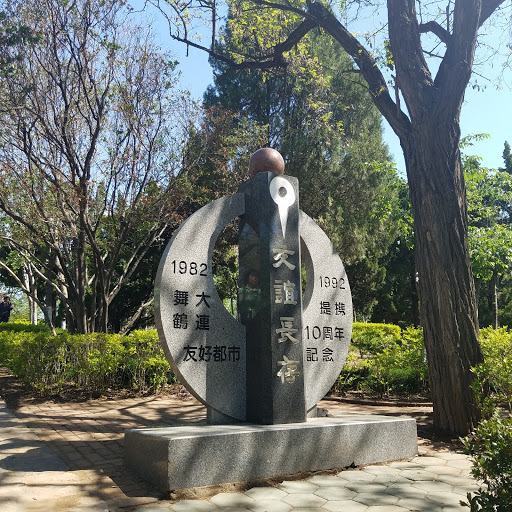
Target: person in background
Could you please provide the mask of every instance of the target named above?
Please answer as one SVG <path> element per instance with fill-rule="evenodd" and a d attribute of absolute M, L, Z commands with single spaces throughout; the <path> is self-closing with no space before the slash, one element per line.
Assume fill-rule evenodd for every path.
<path fill-rule="evenodd" d="M 9 321 L 10 313 L 13 308 L 13 306 L 8 296 L 4 296 L 3 301 L 0 305 L 0 322 L 7 322 Z"/>

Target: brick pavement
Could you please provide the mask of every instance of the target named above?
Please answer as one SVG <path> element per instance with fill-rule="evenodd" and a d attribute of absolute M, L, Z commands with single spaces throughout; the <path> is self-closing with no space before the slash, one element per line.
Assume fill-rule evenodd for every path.
<path fill-rule="evenodd" d="M 118 400 L 93 400 L 81 403 L 61 403 L 24 404 L 15 411 L 16 416 L 44 441 L 48 447 L 61 457 L 71 470 L 95 470 L 100 471 L 111 479 L 127 497 L 143 496 L 160 497 L 160 493 L 138 478 L 124 466 L 123 455 L 123 446 L 124 430 L 128 428 L 173 426 L 206 421 L 205 408 L 194 399 L 184 401 L 168 397 L 153 396 L 145 398 L 133 398 Z"/>
<path fill-rule="evenodd" d="M 106 510 L 182 510 L 261 510 L 266 510 L 266 498 L 254 508 L 246 508 L 241 504 L 220 506 L 221 500 L 236 500 L 236 493 L 230 498 L 221 493 L 208 500 L 190 500 L 178 498 L 173 501 L 163 501 L 167 497 L 138 478 L 123 465 L 123 445 L 124 429 L 129 428 L 170 426 L 194 423 L 205 423 L 205 408 L 194 399 L 184 401 L 167 395 L 116 400 L 93 400 L 81 403 L 63 403 L 23 404 L 14 411 L 18 419 L 69 467 L 66 473 L 57 473 L 45 485 L 55 484 L 55 478 L 70 478 L 74 475 L 78 480 L 87 482 L 81 486 L 88 496 L 96 495 L 99 500 L 89 508 L 61 508 L 57 510 L 101 511 Z M 409 407 L 405 408 L 365 406 L 327 401 L 318 404 L 336 415 L 345 412 L 372 413 L 415 416 L 421 425 L 431 413 L 431 407 Z M 299 499 L 287 491 L 300 484 L 285 482 L 278 487 L 281 492 L 286 491 L 287 497 L 283 503 L 270 499 L 269 510 L 291 510 L 290 501 Z M 439 456 L 439 450 L 424 439 L 420 444 L 425 454 Z M 450 507 L 445 510 L 455 510 L 458 493 L 451 493 L 447 498 Z M 354 502 L 347 510 L 363 510 L 364 503 Z M 424 458 L 420 457 L 411 467 L 419 471 Z M 325 489 L 315 489 L 316 497 L 307 498 L 318 503 L 318 492 L 323 496 Z M 435 501 L 430 500 L 428 510 L 442 510 L 442 506 L 435 509 Z M 337 505 L 329 502 L 321 509 L 334 510 Z M 420 487 L 412 490 L 419 495 L 428 491 Z M 382 504 L 387 506 L 391 498 L 384 496 Z M 466 487 L 469 471 L 466 467 L 465 471 Z M 249 502 L 245 495 L 238 500 Z M 235 486 L 231 486 L 229 490 L 240 490 Z M 254 496 L 265 491 L 253 491 Z M 360 494 L 366 494 L 361 490 L 353 489 Z M 428 480 L 420 483 L 428 486 Z M 448 463 L 443 460 L 438 466 Z M 217 493 L 224 490 L 219 486 Z M 215 488 L 208 491 L 215 494 Z M 12 510 L 33 510 L 28 508 Z M 447 475 L 451 470 L 443 470 Z M 365 496 L 359 497 L 364 502 Z M 107 508 L 100 508 L 104 503 Z"/>

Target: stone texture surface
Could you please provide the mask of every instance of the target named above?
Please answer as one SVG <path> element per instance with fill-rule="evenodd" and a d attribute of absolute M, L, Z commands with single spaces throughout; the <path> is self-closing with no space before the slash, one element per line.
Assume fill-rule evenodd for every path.
<path fill-rule="evenodd" d="M 244 196 L 240 193 L 211 202 L 187 219 L 174 234 L 162 257 L 155 281 L 155 320 L 162 345 L 173 371 L 178 375 L 182 384 L 202 402 L 224 414 L 243 421 L 246 415 L 246 384 L 245 327 L 234 319 L 225 308 L 215 288 L 212 269 L 212 255 L 216 240 L 224 227 L 244 211 Z M 221 353 L 214 357 L 213 349 L 217 347 L 225 347 L 226 357 Z"/>
<path fill-rule="evenodd" d="M 298 179 L 290 176 L 279 176 L 268 172 L 258 174 L 241 185 L 239 191 L 245 195 L 245 214 L 240 218 L 239 237 L 239 312 L 246 329 L 247 385 L 247 422 L 259 424 L 278 424 L 302 422 L 306 421 L 303 344 L 301 279 L 298 194 Z M 250 270 L 257 272 L 259 279 L 255 287 L 248 283 Z M 259 301 L 243 299 L 253 294 L 256 288 L 259 293 Z M 287 294 L 284 286 L 288 286 Z"/>
<path fill-rule="evenodd" d="M 125 438 L 126 463 L 142 477 L 164 491 L 176 489 L 284 475 L 305 471 L 313 471 L 401 459 L 414 456 L 417 452 L 416 425 L 414 419 L 379 416 L 355 415 L 311 419 L 306 423 L 282 425 L 235 425 L 126 430 Z M 347 483 L 349 488 L 357 483 Z M 379 488 L 380 484 L 369 484 Z"/>
<path fill-rule="evenodd" d="M 347 356 L 352 330 L 352 301 L 350 287 L 343 264 L 326 234 L 311 218 L 301 211 L 299 227 L 301 236 L 302 260 L 306 269 L 306 286 L 303 303 L 304 349 L 306 357 L 305 361 L 306 405 L 308 410 L 315 406 L 327 393 L 339 375 Z M 331 361 L 324 361 L 324 348 L 333 349 Z M 336 329 L 340 329 L 343 337 L 336 337 Z M 331 329 L 335 339 L 329 339 Z M 321 307 L 328 305 L 328 309 Z"/>

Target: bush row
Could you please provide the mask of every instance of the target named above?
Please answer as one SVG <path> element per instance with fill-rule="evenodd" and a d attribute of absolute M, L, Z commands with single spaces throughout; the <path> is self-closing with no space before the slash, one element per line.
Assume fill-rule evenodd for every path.
<path fill-rule="evenodd" d="M 65 332 L 52 336 L 47 330 L 10 322 L 0 330 L 0 365 L 8 367 L 22 381 L 32 386 L 42 394 L 57 393 L 61 391 L 65 383 L 73 383 L 93 393 L 118 388 L 136 389 L 141 392 L 156 391 L 165 383 L 174 382 L 175 378 L 160 346 L 156 330 L 135 331 L 126 336 L 111 334 L 95 333 L 84 335 L 71 335 Z"/>
<path fill-rule="evenodd" d="M 484 418 L 472 434 L 462 439 L 465 449 L 465 453 L 471 456 L 473 464 L 472 475 L 484 485 L 476 492 L 467 494 L 467 500 L 460 503 L 470 508 L 471 512 L 484 511 L 500 512 L 510 511 L 512 502 L 512 417 L 510 413 L 512 409 L 512 332 L 507 328 L 493 329 L 489 327 L 480 330 L 480 342 L 485 361 L 473 368 L 475 376 L 473 387 Z M 504 409 L 508 409 L 508 418 Z"/>
<path fill-rule="evenodd" d="M 400 393 L 428 393 L 428 372 L 421 329 L 411 327 L 404 330 L 395 325 L 383 324 L 353 323 L 352 343 L 346 362 L 332 391 L 336 393 L 342 393 L 352 389 L 381 394 Z"/>
<path fill-rule="evenodd" d="M 42 392 L 61 389 L 64 382 L 73 382 L 80 386 L 88 387 L 91 392 L 123 387 L 143 391 L 156 390 L 165 383 L 175 379 L 160 346 L 156 330 L 135 331 L 126 336 L 98 333 L 73 336 L 64 331 L 53 337 L 42 325 L 33 326 L 23 322 L 0 323 L 0 365 L 9 367 L 13 373 Z M 384 394 L 393 393 L 428 393 L 428 373 L 421 328 L 401 329 L 397 326 L 385 324 L 354 323 L 351 348 L 345 365 L 332 391 L 360 390 Z M 512 396 L 512 333 L 508 328 L 481 330 L 481 343 L 486 361 L 476 368 L 475 391 L 481 402 L 486 416 L 490 416 L 495 404 L 506 404 L 511 408 Z"/>

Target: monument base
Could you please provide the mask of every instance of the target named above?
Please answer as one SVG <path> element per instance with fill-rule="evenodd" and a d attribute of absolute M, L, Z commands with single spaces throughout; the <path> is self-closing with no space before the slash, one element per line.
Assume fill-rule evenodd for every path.
<path fill-rule="evenodd" d="M 255 479 L 289 475 L 301 472 L 325 470 L 415 457 L 417 453 L 417 432 L 415 419 L 404 417 L 397 418 L 379 415 L 345 414 L 341 417 L 311 418 L 305 423 L 296 423 L 281 425 L 256 425 L 252 424 L 188 426 L 126 430 L 124 440 L 126 464 L 144 479 L 166 492 L 178 489 Z"/>

